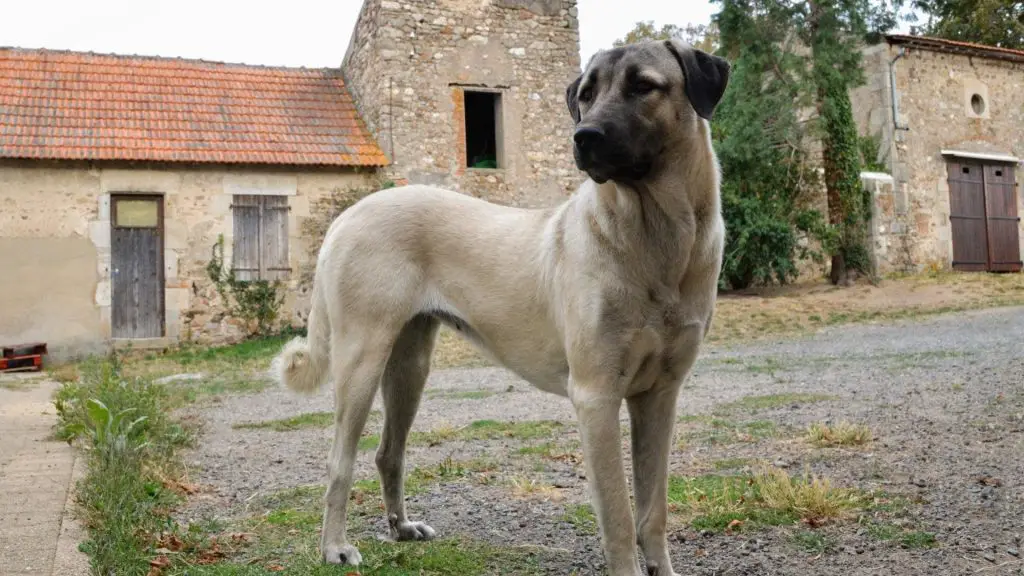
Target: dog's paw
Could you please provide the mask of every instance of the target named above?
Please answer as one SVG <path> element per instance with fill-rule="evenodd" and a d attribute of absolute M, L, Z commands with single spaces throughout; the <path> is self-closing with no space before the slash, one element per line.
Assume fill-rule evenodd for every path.
<path fill-rule="evenodd" d="M 340 546 L 328 546 L 324 549 L 323 554 L 325 562 L 331 564 L 336 564 L 354 566 L 360 565 L 362 561 L 361 555 L 357 549 L 351 545 L 347 544 Z"/>
<path fill-rule="evenodd" d="M 429 526 L 421 522 L 412 522 L 408 521 L 402 522 L 398 522 L 397 517 L 393 514 L 389 519 L 390 533 L 391 537 L 397 541 L 430 540 L 434 539 L 436 535 L 435 531 Z"/>

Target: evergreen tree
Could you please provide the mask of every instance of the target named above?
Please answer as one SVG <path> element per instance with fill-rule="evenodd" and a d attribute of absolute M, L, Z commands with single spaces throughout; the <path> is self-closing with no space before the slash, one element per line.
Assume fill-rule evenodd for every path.
<path fill-rule="evenodd" d="M 921 27 L 913 27 L 913 31 L 932 36 L 953 40 L 978 43 L 1012 49 L 1024 49 L 1024 3 L 1019 0 L 916 0 L 913 5 L 923 12 L 929 20 Z"/>
<path fill-rule="evenodd" d="M 735 55 L 768 41 L 791 57 L 779 57 L 774 76 L 792 83 L 795 93 L 793 103 L 800 106 L 812 101 L 817 112 L 817 136 L 822 146 L 822 160 L 828 204 L 829 232 L 825 245 L 832 257 L 831 280 L 835 283 L 844 282 L 849 276 L 848 268 L 868 274 L 870 265 L 865 244 L 870 205 L 859 179 L 860 165 L 859 142 L 852 114 L 848 91 L 863 82 L 860 48 L 864 40 L 873 41 L 896 24 L 896 6 L 883 1 L 863 0 L 717 0 L 723 8 L 714 18 L 721 32 L 723 50 Z M 809 52 L 801 64 L 794 64 L 792 55 Z"/>

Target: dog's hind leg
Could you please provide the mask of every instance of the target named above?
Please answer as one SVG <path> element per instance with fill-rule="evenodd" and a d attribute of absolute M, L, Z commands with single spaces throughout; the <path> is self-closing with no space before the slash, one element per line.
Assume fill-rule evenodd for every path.
<path fill-rule="evenodd" d="M 636 512 L 636 535 L 646 561 L 647 573 L 651 576 L 674 576 L 667 546 L 667 505 L 668 463 L 674 426 L 678 386 L 669 384 L 661 388 L 656 387 L 639 395 L 627 398 L 631 427 L 631 450 L 633 458 L 634 491 Z"/>
<path fill-rule="evenodd" d="M 428 540 L 435 536 L 433 529 L 421 522 L 412 522 L 407 519 L 404 498 L 404 459 L 408 434 L 417 412 L 430 367 L 431 355 L 440 321 L 429 316 L 421 315 L 411 320 L 403 329 L 395 344 L 384 375 L 381 388 L 385 415 L 382 438 L 375 459 L 380 476 L 386 515 L 390 529 L 390 536 L 397 540 Z"/>
<path fill-rule="evenodd" d="M 390 354 L 395 334 L 380 328 L 369 330 L 336 330 L 332 337 L 331 371 L 335 385 L 335 434 L 328 462 L 328 482 L 321 540 L 321 551 L 327 563 L 358 565 L 362 562 L 358 550 L 347 541 L 346 530 L 347 505 L 353 478 L 353 465 L 357 454 L 358 442 Z"/>

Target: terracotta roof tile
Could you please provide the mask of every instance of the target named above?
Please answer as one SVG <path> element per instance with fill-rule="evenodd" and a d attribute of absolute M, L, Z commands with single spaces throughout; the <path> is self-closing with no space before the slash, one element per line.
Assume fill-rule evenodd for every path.
<path fill-rule="evenodd" d="M 338 69 L 278 68 L 216 63 L 192 60 L 8 48 L 0 48 L 0 157 L 34 159 L 133 160 L 184 162 L 253 163 L 296 165 L 382 166 L 389 162 L 363 124 Z"/>
<path fill-rule="evenodd" d="M 888 42 L 896 44 L 910 44 L 939 51 L 956 53 L 969 51 L 988 57 L 1006 59 L 1016 61 L 1024 61 L 1024 51 L 968 42 L 957 41 L 925 36 L 892 34 L 886 36 Z"/>

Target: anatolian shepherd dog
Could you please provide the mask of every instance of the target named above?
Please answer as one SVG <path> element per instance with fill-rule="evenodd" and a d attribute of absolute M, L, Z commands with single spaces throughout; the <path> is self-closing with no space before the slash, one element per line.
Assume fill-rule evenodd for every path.
<path fill-rule="evenodd" d="M 552 209 L 521 209 L 497 205 L 459 193 L 418 185 L 381 190 L 359 201 L 335 220 L 327 233 L 317 261 L 307 338 L 290 341 L 275 362 L 276 377 L 294 391 L 313 392 L 330 379 L 336 388 L 336 428 L 329 460 L 321 549 L 326 562 L 359 565 L 362 556 L 346 537 L 346 512 L 358 442 L 379 386 L 384 407 L 383 436 L 375 457 L 392 538 L 399 540 L 431 539 L 435 530 L 406 516 L 403 493 L 405 444 L 421 399 L 439 324 L 449 324 L 500 363 L 538 388 L 568 398 L 578 418 L 585 463 L 608 570 L 613 576 L 639 576 L 641 571 L 636 545 L 642 549 L 648 574 L 673 575 L 666 538 L 668 462 L 679 390 L 711 325 L 725 232 L 720 210 L 718 161 L 712 148 L 708 121 L 727 87 L 729 62 L 674 40 L 645 42 L 597 53 L 565 93 L 574 124 L 575 164 L 590 177 L 567 201 Z M 632 514 L 620 446 L 619 410 L 626 400 L 631 426 L 636 518 Z"/>

